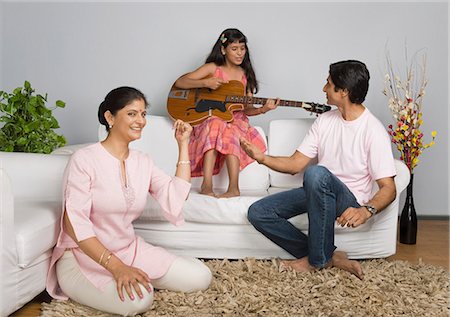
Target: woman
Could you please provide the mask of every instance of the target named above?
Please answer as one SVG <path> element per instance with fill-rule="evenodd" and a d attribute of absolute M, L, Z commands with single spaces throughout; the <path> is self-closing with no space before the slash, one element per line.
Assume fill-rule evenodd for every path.
<path fill-rule="evenodd" d="M 169 177 L 155 166 L 150 156 L 129 148 L 129 143 L 140 138 L 146 122 L 147 99 L 139 90 L 129 87 L 120 87 L 109 92 L 98 109 L 98 117 L 101 124 L 105 125 L 108 135 L 105 140 L 86 147 L 75 152 L 68 163 L 63 181 L 64 191 L 64 211 L 61 223 L 61 231 L 53 254 L 47 282 L 47 291 L 53 297 L 59 299 L 70 298 L 82 304 L 107 312 L 124 315 L 134 315 L 150 309 L 153 301 L 153 287 L 185 292 L 203 290 L 209 286 L 212 276 L 208 268 L 199 260 L 178 257 L 161 248 L 150 245 L 134 233 L 132 222 L 142 214 L 149 193 L 159 202 L 168 220 L 175 225 L 183 224 L 182 206 L 190 190 L 190 170 L 188 152 L 189 139 L 192 129 L 190 125 L 179 120 L 174 123 L 175 135 L 179 150 L 179 157 L 175 177 Z"/>

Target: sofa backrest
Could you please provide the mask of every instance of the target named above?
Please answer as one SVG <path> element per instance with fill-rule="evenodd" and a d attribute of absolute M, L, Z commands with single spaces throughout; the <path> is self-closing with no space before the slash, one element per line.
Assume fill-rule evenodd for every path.
<path fill-rule="evenodd" d="M 55 200 L 60 201 L 62 197 L 62 180 L 65 168 L 70 156 L 66 155 L 41 154 L 17 152 L 0 152 L 0 168 L 4 170 L 11 180 L 12 191 L 15 200 Z"/>
<path fill-rule="evenodd" d="M 269 125 L 268 150 L 269 155 L 278 156 L 291 156 L 296 150 L 309 130 L 316 117 L 312 118 L 288 119 L 282 119 L 272 120 Z M 273 188 L 295 188 L 300 187 L 303 183 L 303 173 L 299 173 L 295 175 L 281 173 L 271 170 L 269 170 L 270 183 Z M 311 163 L 318 162 L 316 160 Z"/>
<path fill-rule="evenodd" d="M 147 115 L 147 125 L 143 130 L 141 138 L 131 143 L 130 147 L 141 151 L 150 154 L 157 166 L 169 175 L 174 175 L 178 158 L 178 149 L 176 141 L 174 137 L 173 122 L 170 118 L 163 116 Z M 253 162 L 240 173 L 239 182 L 240 190 L 249 193 L 265 191 L 269 186 L 269 179 L 268 168 L 255 162 Z M 215 190 L 224 191 L 228 188 L 228 175 L 226 165 L 218 175 L 213 176 L 213 182 Z M 200 189 L 202 177 L 196 177 L 192 179 L 192 189 L 196 190 Z M 98 137 L 101 142 L 107 135 L 105 128 L 101 124 L 98 131 Z M 265 141 L 267 137 L 261 127 L 255 127 L 262 136 Z"/>
<path fill-rule="evenodd" d="M 269 128 L 268 147 L 268 152 L 270 155 L 281 156 L 289 156 L 294 153 L 309 130 L 315 119 L 314 117 L 312 118 L 286 119 L 274 120 L 270 122 Z M 285 174 L 269 170 L 270 183 L 274 193 L 277 188 L 296 188 L 302 186 L 303 182 L 303 173 L 301 173 L 294 175 Z M 406 187 L 409 181 L 409 170 L 403 162 L 395 159 L 395 164 L 397 175 L 394 179 L 395 181 L 398 194 Z M 378 190 L 378 186 L 375 181 L 371 194 L 373 194 Z M 311 164 L 317 164 L 317 159 L 314 159 Z"/>

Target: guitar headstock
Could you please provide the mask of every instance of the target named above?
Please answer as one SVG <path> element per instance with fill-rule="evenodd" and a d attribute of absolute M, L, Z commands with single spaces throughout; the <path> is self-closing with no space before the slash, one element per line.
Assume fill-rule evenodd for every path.
<path fill-rule="evenodd" d="M 320 114 L 328 111 L 331 110 L 331 106 L 328 105 L 311 102 L 304 102 L 304 108 L 309 111 Z"/>

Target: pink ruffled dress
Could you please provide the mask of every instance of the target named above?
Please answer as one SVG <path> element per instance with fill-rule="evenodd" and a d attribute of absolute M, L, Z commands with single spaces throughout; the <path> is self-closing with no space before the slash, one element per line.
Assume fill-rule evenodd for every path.
<path fill-rule="evenodd" d="M 249 124 L 248 118 L 243 111 L 234 111 L 232 122 L 227 122 L 217 117 L 211 117 L 195 127 L 191 136 L 189 147 L 189 155 L 191 162 L 191 173 L 192 177 L 196 177 L 203 176 L 203 158 L 205 153 L 214 148 L 218 153 L 212 174 L 215 175 L 219 173 L 224 163 L 226 155 L 234 155 L 239 158 L 241 170 L 254 161 L 241 149 L 239 141 L 240 137 L 247 139 L 258 147 L 262 152 L 266 151 L 266 146 L 262 137 L 256 129 Z M 220 78 L 224 80 L 229 80 L 220 67 L 217 67 L 214 77 Z M 247 81 L 244 74 L 241 80 L 246 87 Z"/>

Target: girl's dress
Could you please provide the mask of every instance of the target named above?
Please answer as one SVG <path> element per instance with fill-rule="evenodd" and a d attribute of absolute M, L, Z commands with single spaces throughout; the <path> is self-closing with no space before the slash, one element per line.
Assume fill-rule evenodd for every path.
<path fill-rule="evenodd" d="M 135 234 L 132 222 L 140 216 L 144 210 L 149 192 L 160 204 L 167 220 L 176 225 L 184 223 L 182 207 L 190 189 L 190 184 L 181 178 L 168 176 L 154 165 L 153 161 L 149 155 L 130 149 L 129 156 L 125 161 L 127 185 L 122 182 L 121 162 L 113 156 L 99 142 L 79 150 L 73 154 L 66 168 L 63 182 L 64 190 L 64 206 L 78 241 L 96 236 L 103 245 L 126 264 L 139 268 L 148 274 L 151 279 L 161 278 L 166 272 L 177 257 L 162 248 L 151 245 Z M 47 279 L 47 291 L 53 297 L 59 299 L 68 299 L 59 287 L 56 275 L 55 264 L 67 249 L 71 249 L 85 277 L 95 286 L 101 290 L 110 282 L 114 280 L 112 274 L 82 251 L 66 232 L 61 218 L 61 231 L 54 249 Z"/>
<path fill-rule="evenodd" d="M 200 124 L 194 127 L 190 140 L 189 149 L 189 155 L 191 162 L 191 173 L 192 177 L 196 177 L 203 176 L 203 159 L 204 155 L 208 150 L 215 149 L 218 153 L 213 171 L 213 176 L 219 173 L 225 161 L 225 155 L 233 155 L 240 159 L 240 171 L 254 161 L 242 150 L 239 140 L 241 136 L 257 146 L 261 151 L 266 152 L 266 147 L 265 142 L 257 130 L 249 124 L 248 118 L 243 111 L 234 111 L 232 122 L 227 122 L 217 117 L 211 117 Z M 223 72 L 221 68 L 217 66 L 214 76 L 215 77 L 228 81 L 227 75 Z M 244 74 L 241 80 L 245 87 L 248 82 Z"/>

